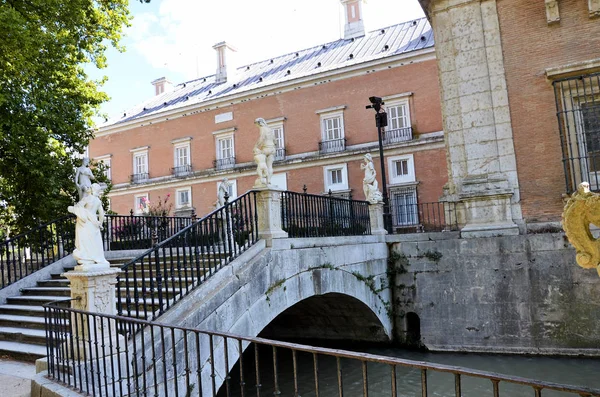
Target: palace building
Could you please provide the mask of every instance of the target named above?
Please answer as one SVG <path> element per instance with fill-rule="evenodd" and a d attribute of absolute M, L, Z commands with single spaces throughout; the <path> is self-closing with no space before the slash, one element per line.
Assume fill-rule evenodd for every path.
<path fill-rule="evenodd" d="M 418 222 L 414 206 L 405 204 L 437 202 L 447 181 L 446 155 L 436 57 L 431 26 L 425 18 L 401 23 L 365 33 L 362 19 L 362 2 L 358 0 L 342 0 L 347 12 L 344 38 L 236 68 L 232 60 L 236 50 L 226 42 L 215 44 L 216 57 L 215 74 L 174 85 L 165 77 L 153 81 L 155 95 L 98 128 L 89 146 L 90 157 L 111 166 L 108 172 L 114 187 L 110 194 L 111 209 L 119 213 L 137 212 L 144 197 L 152 201 L 170 194 L 174 196 L 175 214 L 188 214 L 193 208 L 200 216 L 214 209 L 218 184 L 226 176 L 231 184 L 230 193 L 233 198 L 253 187 L 256 173 L 252 150 L 259 135 L 254 120 L 262 116 L 274 131 L 278 141 L 273 183 L 281 188 L 301 192 L 304 186 L 309 194 L 326 194 L 363 199 L 361 162 L 364 154 L 371 153 L 379 173 L 379 145 L 373 110 L 365 109 L 371 96 L 382 96 L 389 119 L 383 138 L 388 188 L 392 203 L 396 203 L 394 217 L 394 226 L 411 225 Z"/>

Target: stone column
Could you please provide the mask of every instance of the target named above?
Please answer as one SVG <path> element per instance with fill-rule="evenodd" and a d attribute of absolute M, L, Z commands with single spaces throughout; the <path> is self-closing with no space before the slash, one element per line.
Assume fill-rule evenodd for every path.
<path fill-rule="evenodd" d="M 384 235 L 388 232 L 385 230 L 383 212 L 383 203 L 369 204 L 369 211 L 371 230 L 371 235 Z"/>
<path fill-rule="evenodd" d="M 472 237 L 519 234 L 518 224 L 523 224 L 520 203 L 519 187 L 506 81 L 504 69 L 500 29 L 495 0 L 420 0 L 433 26 L 441 87 L 442 108 L 448 164 L 449 182 L 445 187 L 443 201 L 453 201 L 458 203 L 463 237 Z"/>
<path fill-rule="evenodd" d="M 281 190 L 267 187 L 265 188 L 254 188 L 257 192 L 257 198 L 258 232 L 259 238 L 266 240 L 268 246 L 272 246 L 272 240 L 279 238 L 287 238 L 288 234 L 281 229 Z"/>
<path fill-rule="evenodd" d="M 116 315 L 116 302 L 115 293 L 118 273 L 120 273 L 120 269 L 106 268 L 105 270 L 91 271 L 70 271 L 63 275 L 69 279 L 70 283 L 72 301 L 72 308 L 83 311 L 100 314 Z M 108 346 L 110 344 L 114 347 L 117 336 L 115 321 L 111 319 L 96 317 L 95 320 L 89 316 L 73 313 L 71 321 L 75 358 L 79 359 L 95 357 L 95 344 Z"/>

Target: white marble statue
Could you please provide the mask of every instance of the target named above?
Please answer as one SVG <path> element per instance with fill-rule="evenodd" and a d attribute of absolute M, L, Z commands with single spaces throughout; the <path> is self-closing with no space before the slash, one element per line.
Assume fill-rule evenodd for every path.
<path fill-rule="evenodd" d="M 76 215 L 77 219 L 75 233 L 75 248 L 73 256 L 82 268 L 81 270 L 87 270 L 103 268 L 109 268 L 109 263 L 104 256 L 104 250 L 101 232 L 104 219 L 104 212 L 100 198 L 102 188 L 101 184 L 93 183 L 87 190 L 83 199 L 73 206 L 68 206 L 68 211 Z"/>
<path fill-rule="evenodd" d="M 273 163 L 276 152 L 275 137 L 272 130 L 263 118 L 256 118 L 255 123 L 259 129 L 259 138 L 253 149 L 254 159 L 257 165 L 257 171 L 258 177 L 255 182 L 255 187 L 266 187 L 271 185 L 271 180 L 273 173 Z"/>
<path fill-rule="evenodd" d="M 361 169 L 365 170 L 365 175 L 363 181 L 363 190 L 365 195 L 365 199 L 372 204 L 378 203 L 383 201 L 382 193 L 378 190 L 378 183 L 376 177 L 376 173 L 372 159 L 372 156 L 368 153 L 364 155 L 363 161 L 364 161 L 361 165 Z"/>
<path fill-rule="evenodd" d="M 225 203 L 225 196 L 229 194 L 229 187 L 232 185 L 228 182 L 228 178 L 225 177 L 220 183 L 218 187 L 216 206 L 216 208 L 224 207 Z"/>
<path fill-rule="evenodd" d="M 88 190 L 92 185 L 91 181 L 95 179 L 91 170 L 89 167 L 89 158 L 85 157 L 82 160 L 82 166 L 78 167 L 75 175 L 75 184 L 76 184 L 79 196 L 79 200 L 82 200 L 87 194 Z"/>

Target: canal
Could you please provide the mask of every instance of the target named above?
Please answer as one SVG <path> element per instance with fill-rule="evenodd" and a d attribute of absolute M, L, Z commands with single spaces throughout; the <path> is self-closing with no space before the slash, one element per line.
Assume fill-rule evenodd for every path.
<path fill-rule="evenodd" d="M 600 389 L 600 359 L 586 358 L 448 353 L 433 353 L 386 347 L 361 348 L 362 352 L 412 360 L 456 366 L 559 383 L 568 384 Z M 319 356 L 317 360 L 319 393 L 317 395 L 314 372 L 314 357 L 307 353 L 297 353 L 297 359 L 299 395 L 303 397 L 330 397 L 339 396 L 337 364 L 335 358 Z M 259 357 L 260 388 L 257 394 L 254 349 L 248 349 L 243 358 L 245 387 L 244 396 L 274 396 L 273 354 L 271 348 L 260 348 L 258 353 Z M 391 396 L 391 371 L 389 366 L 370 362 L 367 367 L 368 387 L 368 397 Z M 363 369 L 361 363 L 351 360 L 341 359 L 343 395 L 347 397 L 363 396 Z M 412 368 L 396 367 L 396 378 L 398 396 L 421 396 L 421 370 Z M 294 396 L 293 362 L 291 352 L 281 352 L 277 353 L 278 383 L 281 396 Z M 429 371 L 427 378 L 428 386 L 428 396 L 455 396 L 454 374 Z M 462 397 L 493 397 L 493 389 L 490 380 L 462 377 Z M 531 387 L 503 383 L 500 386 L 500 396 L 513 397 L 534 397 L 534 392 Z M 240 387 L 239 362 L 233 370 L 230 382 L 230 396 L 241 396 Z M 545 390 L 541 393 L 543 397 L 576 396 L 573 394 Z M 218 396 L 226 396 L 225 387 L 222 387 Z M 350 351 L 353 346 L 345 346 Z"/>

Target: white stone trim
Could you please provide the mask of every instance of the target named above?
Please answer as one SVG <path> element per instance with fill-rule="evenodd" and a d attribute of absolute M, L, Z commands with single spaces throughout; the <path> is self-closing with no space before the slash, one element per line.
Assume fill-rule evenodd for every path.
<path fill-rule="evenodd" d="M 302 88 L 311 87 L 318 83 L 331 82 L 363 75 L 367 72 L 372 73 L 406 65 L 428 61 L 436 59 L 435 49 L 433 47 L 391 57 L 353 64 L 343 68 L 325 69 L 320 74 L 311 74 L 273 84 L 259 85 L 246 91 L 239 92 L 230 96 L 221 97 L 213 100 L 190 104 L 186 106 L 120 123 L 116 122 L 110 125 L 98 128 L 94 133 L 94 137 L 99 137 L 143 126 L 162 122 L 200 112 L 217 109 L 233 104 L 240 103 L 263 96 L 276 95 Z"/>
<path fill-rule="evenodd" d="M 413 94 L 413 92 L 405 92 L 403 93 L 395 94 L 387 96 L 382 97 L 382 98 L 384 102 L 391 101 L 395 101 L 401 99 L 407 98 L 412 96 Z M 386 102 L 384 106 L 388 105 Z"/>
<path fill-rule="evenodd" d="M 149 151 L 147 150 L 151 147 L 149 146 L 140 146 L 142 147 L 138 147 L 128 150 L 132 153 L 140 152 L 145 151 Z"/>
<path fill-rule="evenodd" d="M 344 191 L 349 189 L 347 163 L 337 164 L 325 166 L 323 167 L 323 171 L 324 181 L 323 179 L 324 187 L 324 191 L 327 192 L 330 190 L 333 192 L 337 192 Z M 342 183 L 334 184 L 329 184 L 329 175 L 330 171 L 341 169 Z"/>
<path fill-rule="evenodd" d="M 97 156 L 92 159 L 95 161 L 101 161 L 112 158 L 113 155 L 111 154 L 104 154 L 106 155 Z"/>
<path fill-rule="evenodd" d="M 216 135 L 214 136 L 225 134 L 233 134 L 237 129 L 237 127 L 229 127 L 231 128 L 227 128 L 219 130 L 212 132 L 212 135 Z"/>
<path fill-rule="evenodd" d="M 558 79 L 564 77 L 568 77 L 577 74 L 586 74 L 596 72 L 600 70 L 600 58 L 596 58 L 588 60 L 550 68 L 545 69 L 545 74 L 548 79 Z"/>
<path fill-rule="evenodd" d="M 328 113 L 339 112 L 344 110 L 348 107 L 345 105 L 338 105 L 340 106 L 336 106 L 323 109 L 315 111 L 315 114 L 323 114 Z"/>
<path fill-rule="evenodd" d="M 278 117 L 270 119 L 265 120 L 267 124 L 271 124 L 282 123 L 288 120 L 287 119 L 285 116 L 280 116 L 282 117 Z"/>
<path fill-rule="evenodd" d="M 172 145 L 173 144 L 176 145 L 185 143 L 189 143 L 193 138 L 190 136 L 186 136 L 188 137 L 177 138 L 170 141 Z"/>
<path fill-rule="evenodd" d="M 192 207 L 192 191 L 191 186 L 188 186 L 188 187 L 176 189 L 176 209 L 188 208 Z M 182 204 L 180 201 L 180 194 L 181 192 L 185 192 L 187 191 L 188 192 L 188 196 L 189 202 L 186 204 Z"/>
<path fill-rule="evenodd" d="M 388 177 L 389 182 L 390 180 L 390 184 L 399 184 L 412 182 L 416 181 L 415 173 L 415 169 L 414 158 L 413 154 L 406 154 L 406 155 L 387 157 Z M 399 176 L 395 174 L 396 166 L 395 168 L 395 163 L 399 161 L 403 161 L 406 160 L 408 169 L 408 175 L 404 176 Z"/>

